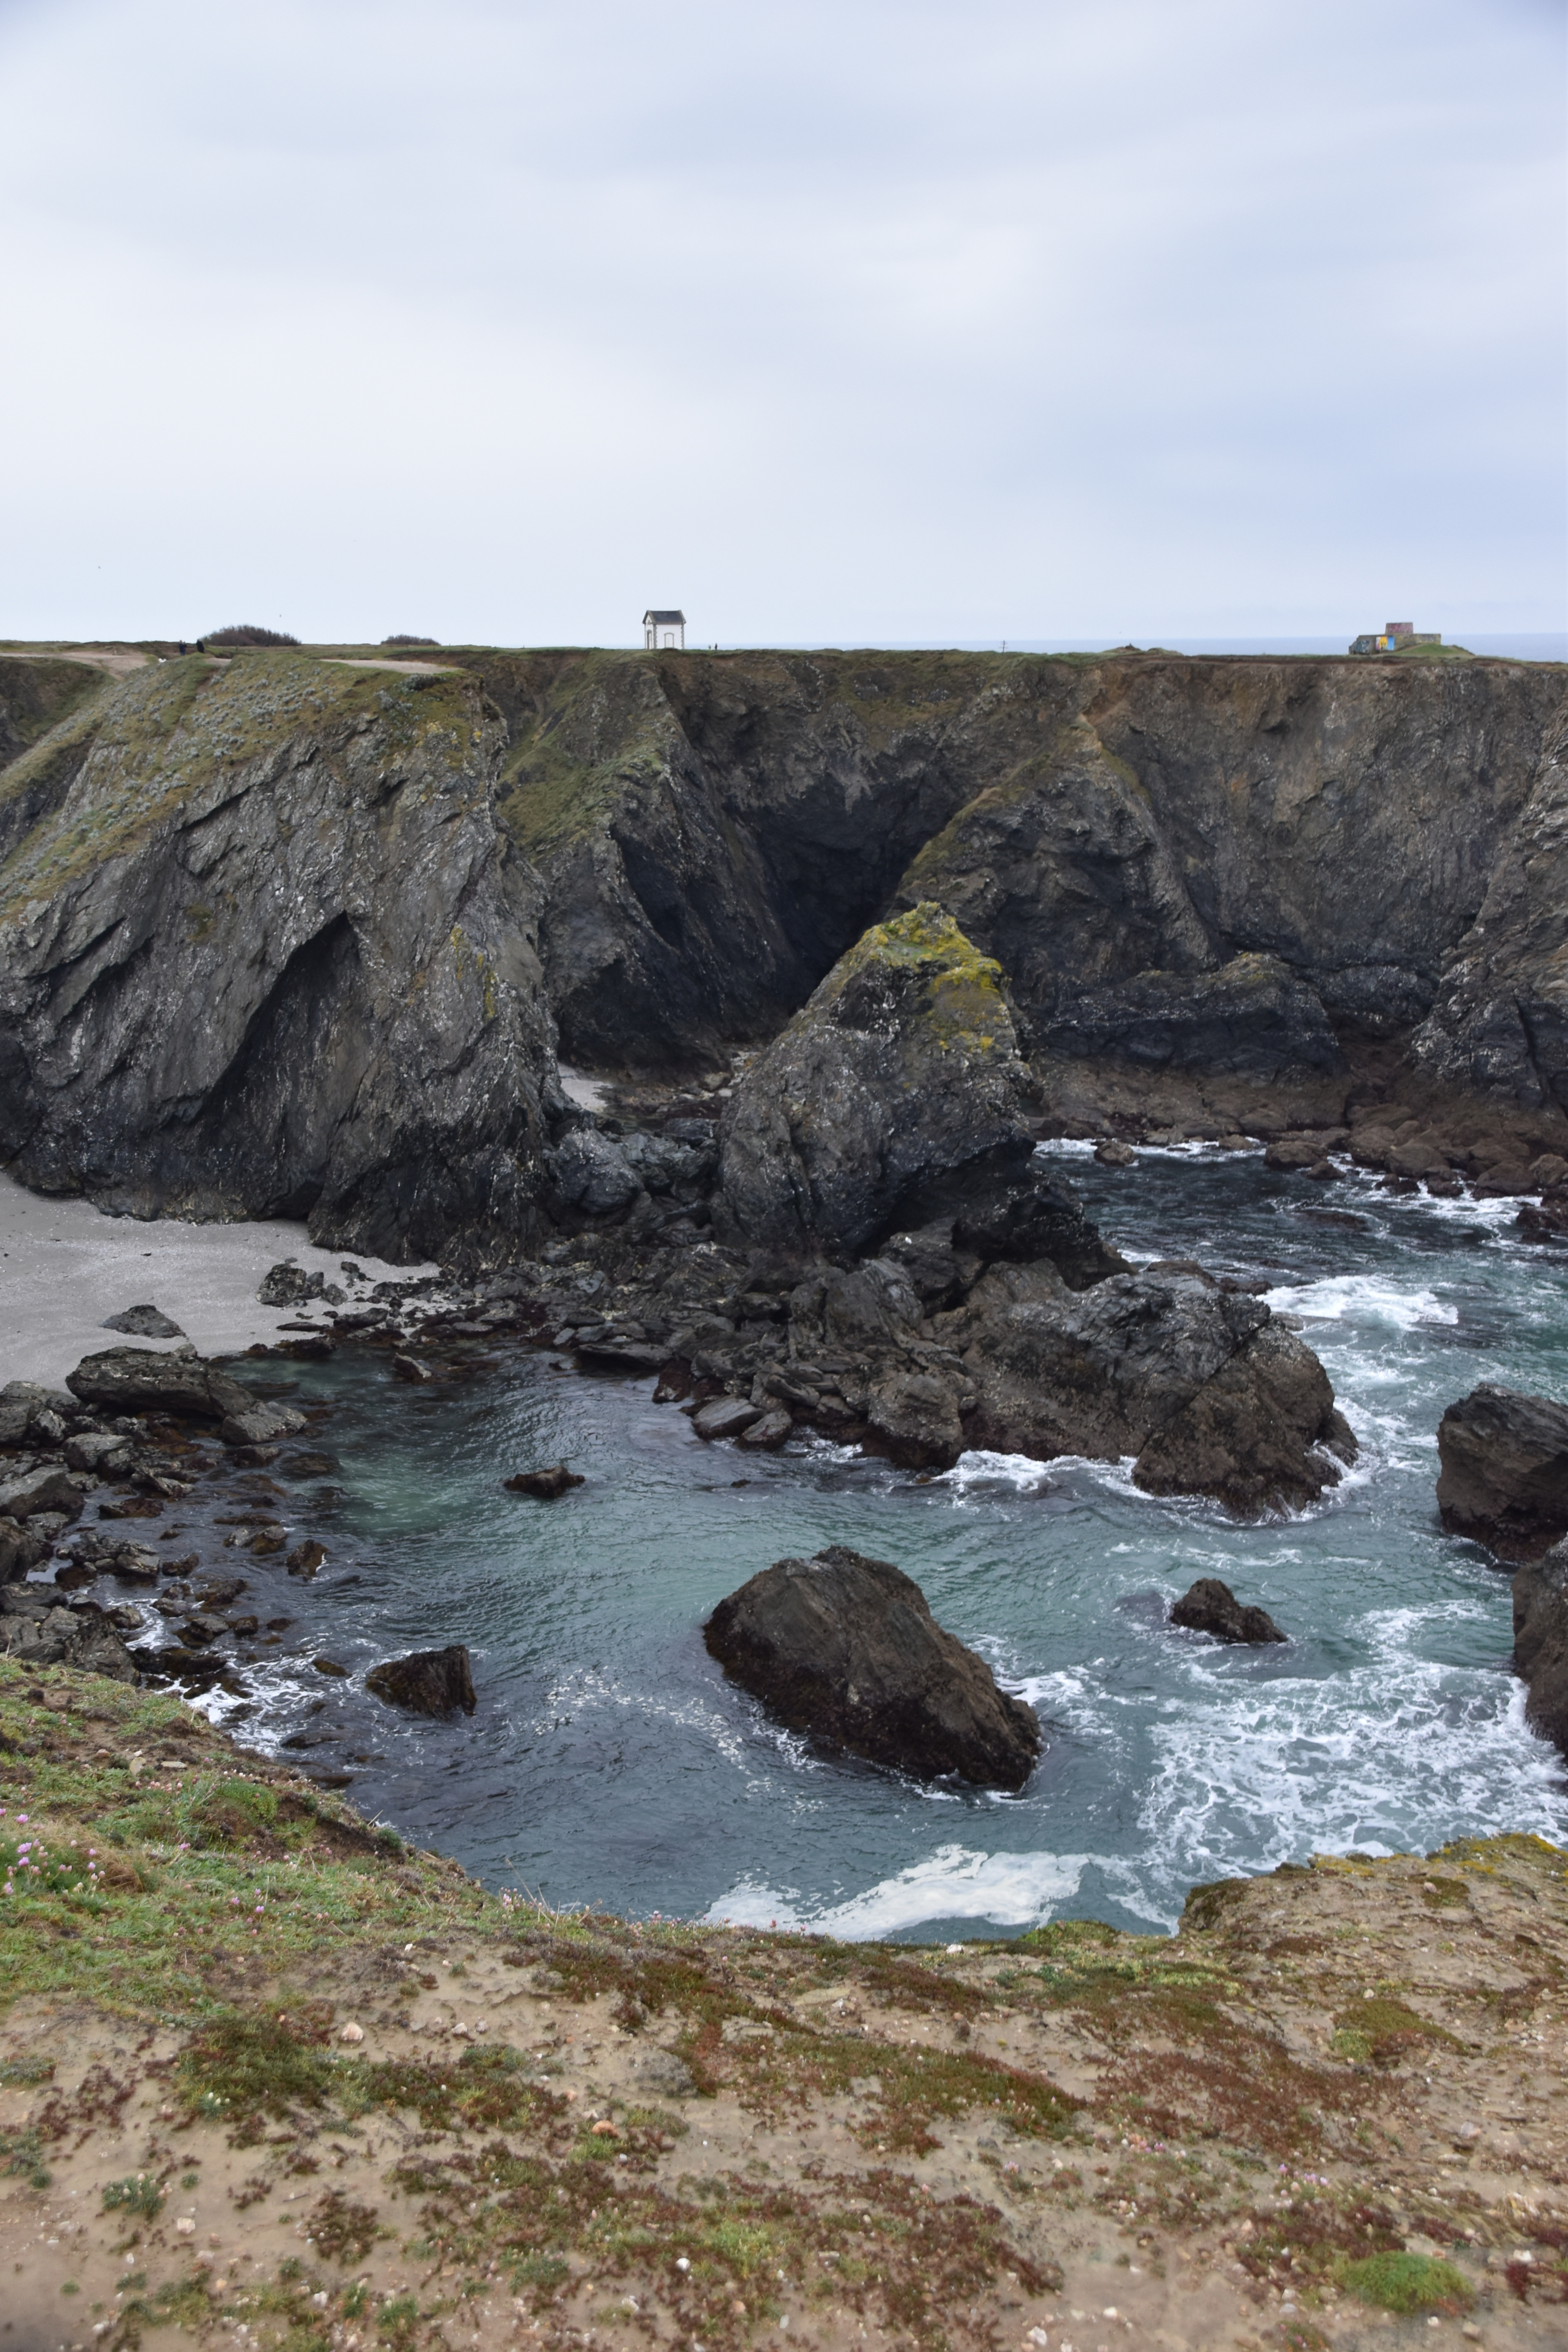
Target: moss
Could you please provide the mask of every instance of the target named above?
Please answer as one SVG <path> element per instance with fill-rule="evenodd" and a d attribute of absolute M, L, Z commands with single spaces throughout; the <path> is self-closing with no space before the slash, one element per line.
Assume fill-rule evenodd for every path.
<path fill-rule="evenodd" d="M 919 982 L 925 1028 L 935 1034 L 940 1050 L 971 1055 L 1000 1052 L 1010 1058 L 1017 1050 L 1000 965 L 974 948 L 954 919 L 934 902 L 924 901 L 906 913 L 868 929 L 841 961 L 810 1001 L 814 1009 L 852 1003 L 862 992 L 888 980 L 913 978 Z"/>
<path fill-rule="evenodd" d="M 1385 2251 L 1339 2266 L 1339 2282 L 1357 2298 L 1375 2307 L 1406 2315 L 1423 2312 L 1457 2313 L 1469 2309 L 1474 2301 L 1473 2292 L 1458 2268 L 1445 2260 L 1396 2251 Z"/>

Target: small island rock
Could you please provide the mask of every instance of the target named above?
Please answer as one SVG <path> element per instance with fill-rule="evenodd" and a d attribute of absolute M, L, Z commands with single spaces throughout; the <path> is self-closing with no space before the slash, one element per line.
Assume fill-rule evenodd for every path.
<path fill-rule="evenodd" d="M 410 1711 L 437 1717 L 458 1710 L 472 1715 L 476 1704 L 467 1646 L 456 1643 L 441 1650 L 413 1654 L 373 1668 L 366 1676 L 366 1688 L 387 1702 Z"/>
<path fill-rule="evenodd" d="M 1261 1607 L 1239 1603 L 1228 1586 L 1217 1578 L 1198 1579 L 1171 1608 L 1169 1622 L 1185 1629 L 1207 1633 L 1225 1643 L 1236 1644 L 1261 1644 L 1283 1643 L 1289 1638 Z"/>
<path fill-rule="evenodd" d="M 572 1473 L 562 1464 L 515 1475 L 504 1482 L 507 1491 L 524 1493 L 540 1499 L 555 1499 L 572 1488 L 587 1483 L 582 1475 Z"/>
<path fill-rule="evenodd" d="M 706 1645 L 725 1670 L 790 1728 L 833 1741 L 870 1759 L 922 1778 L 951 1774 L 977 1786 L 1018 1790 L 1024 1785 L 1041 1748 L 1040 1725 L 1032 1708 L 998 1689 L 990 1666 L 934 1622 L 921 1588 L 894 1566 L 834 1545 L 810 1559 L 780 1559 L 719 1603 L 705 1628 Z"/>

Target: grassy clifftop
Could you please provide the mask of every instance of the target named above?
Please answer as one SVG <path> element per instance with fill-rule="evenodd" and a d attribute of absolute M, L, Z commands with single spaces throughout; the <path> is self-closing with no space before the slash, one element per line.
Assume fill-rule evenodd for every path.
<path fill-rule="evenodd" d="M 1076 1922 L 946 1951 L 563 1914 L 486 1891 L 276 1765 L 239 1750 L 173 1701 L 60 1670 L 31 1675 L 1 1660 L 0 2247 L 20 2342 L 247 2341 L 306 2352 L 348 2347 L 575 2343 L 977 2347 L 1115 2319 L 1138 2339 L 1323 2347 L 1358 2310 L 1477 2316 L 1496 2346 L 1559 2341 L 1568 2230 L 1559 2099 L 1567 1857 L 1529 1837 L 1467 1843 L 1436 1856 L 1339 1860 L 1197 1891 L 1173 1940 Z"/>

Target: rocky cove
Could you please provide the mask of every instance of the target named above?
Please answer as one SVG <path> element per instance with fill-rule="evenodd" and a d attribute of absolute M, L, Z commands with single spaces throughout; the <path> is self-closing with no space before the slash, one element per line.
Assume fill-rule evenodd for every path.
<path fill-rule="evenodd" d="M 165 2325 L 328 2343 L 545 2339 L 623 2327 L 703 2344 L 995 2341 L 1147 2328 L 1176 2344 L 1355 2343 L 1379 2310 L 1537 2345 L 1563 2294 L 1561 2137 L 1510 2070 L 1557 2064 L 1564 1786 L 1568 1150 L 1558 962 L 1563 673 L 1523 663 L 441 652 L 426 664 L 340 646 L 149 661 L 116 677 L 41 651 L 0 658 L 0 1133 L 15 1354 L 0 1384 L 0 1704 L 7 1983 L 0 2157 L 24 2182 L 0 2220 L 27 2311 L 73 2193 L 109 2197 L 78 2258 L 116 2347 Z"/>

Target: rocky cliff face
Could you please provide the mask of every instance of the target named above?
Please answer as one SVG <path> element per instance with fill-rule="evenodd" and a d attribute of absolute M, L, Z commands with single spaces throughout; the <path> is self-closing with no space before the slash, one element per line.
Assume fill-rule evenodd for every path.
<path fill-rule="evenodd" d="M 195 656 L 141 671 L 0 774 L 0 841 L 11 812 L 11 844 L 0 877 L 0 1154 L 23 1181 L 141 1213 L 308 1215 L 315 1238 L 392 1255 L 516 1250 L 533 1230 L 535 1173 L 557 1083 L 537 952 L 535 879 L 495 820 L 494 792 L 503 728 L 470 677 L 398 674 L 271 653 L 224 667 Z"/>
<path fill-rule="evenodd" d="M 508 716 L 507 820 L 542 873 L 541 950 L 567 1052 L 597 1065 L 685 1067 L 774 1031 L 872 919 L 935 899 L 1007 973 L 1024 1047 L 1042 1072 L 1099 1065 L 1144 1078 L 1182 1071 L 1258 1087 L 1308 1086 L 1336 1116 L 1358 1047 L 1424 1040 L 1411 1067 L 1441 1083 L 1523 1103 L 1557 1102 L 1568 1078 L 1551 979 L 1559 898 L 1539 881 L 1556 835 L 1566 680 L 1559 668 L 1493 662 L 1196 660 L 1130 654 L 1096 659 L 829 655 L 469 656 Z M 1516 1017 L 1508 987 L 1521 957 L 1538 976 Z"/>

